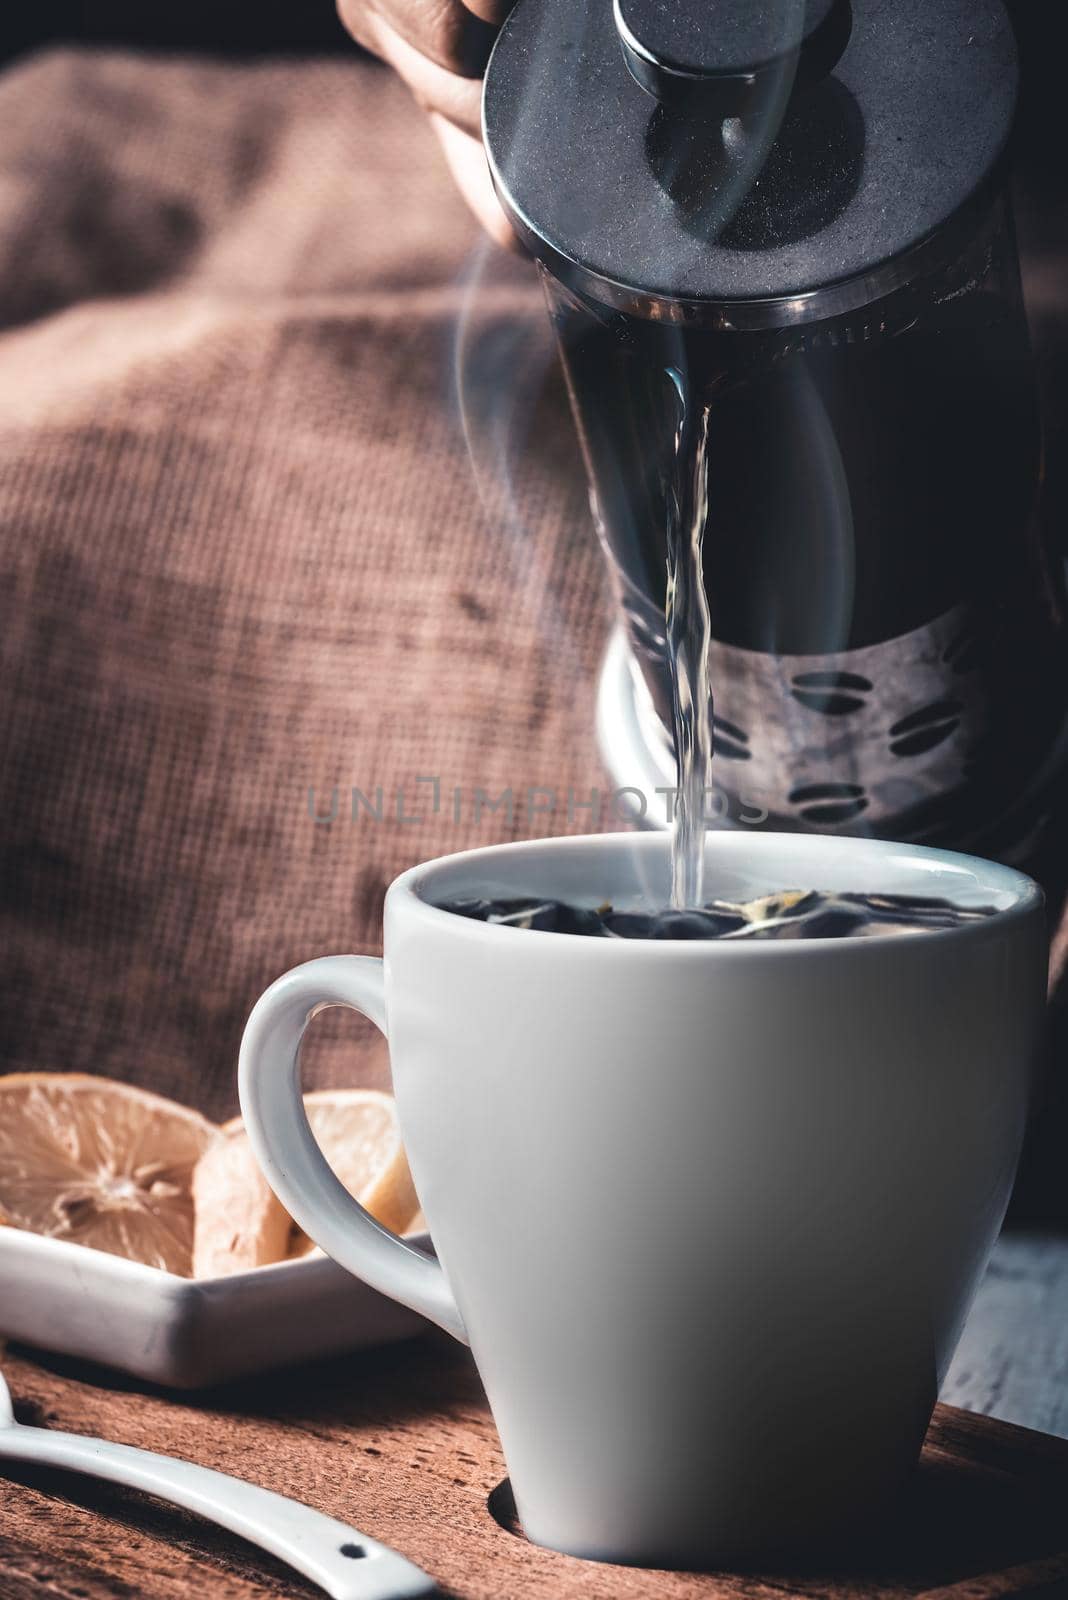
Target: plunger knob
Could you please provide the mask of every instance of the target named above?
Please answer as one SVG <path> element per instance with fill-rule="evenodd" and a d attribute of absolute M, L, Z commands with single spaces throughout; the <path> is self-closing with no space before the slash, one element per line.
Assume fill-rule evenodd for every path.
<path fill-rule="evenodd" d="M 793 70 L 795 91 L 830 75 L 847 45 L 853 21 L 849 0 L 613 0 L 614 19 L 628 67 L 640 87 L 660 101 L 716 117 L 744 117 L 770 79 L 781 82 L 784 71 Z"/>

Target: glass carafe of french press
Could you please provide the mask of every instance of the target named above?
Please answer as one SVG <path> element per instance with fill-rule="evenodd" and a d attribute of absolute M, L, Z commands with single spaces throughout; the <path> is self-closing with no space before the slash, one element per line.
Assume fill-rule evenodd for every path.
<path fill-rule="evenodd" d="M 499 196 L 542 270 L 588 470 L 594 513 L 616 583 L 635 709 L 661 767 L 667 758 L 671 707 L 664 620 L 668 526 L 700 454 L 703 567 L 709 610 L 718 810 L 727 823 L 858 831 L 1011 852 L 1034 827 L 1065 710 L 1058 583 L 1038 536 L 1039 431 L 1004 169 L 1018 80 L 1012 27 L 996 0 L 519 0 L 499 38 L 484 88 L 485 141 Z M 636 781 L 608 748 L 622 782 Z"/>

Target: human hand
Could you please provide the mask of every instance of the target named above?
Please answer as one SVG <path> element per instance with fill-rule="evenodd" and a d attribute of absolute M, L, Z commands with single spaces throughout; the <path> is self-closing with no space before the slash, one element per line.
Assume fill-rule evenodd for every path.
<path fill-rule="evenodd" d="M 407 84 L 418 104 L 426 111 L 458 187 L 483 227 L 501 244 L 515 246 L 515 236 L 495 196 L 482 147 L 480 119 L 481 78 L 498 27 L 515 0 L 338 0 L 338 17 L 355 40 L 393 67 Z"/>

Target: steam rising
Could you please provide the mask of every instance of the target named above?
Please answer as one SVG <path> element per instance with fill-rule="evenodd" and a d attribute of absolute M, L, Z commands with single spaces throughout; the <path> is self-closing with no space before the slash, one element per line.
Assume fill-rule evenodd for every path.
<path fill-rule="evenodd" d="M 453 340 L 453 395 L 480 501 L 496 536 L 500 558 L 509 564 L 526 607 L 551 637 L 554 671 L 577 682 L 583 670 L 575 636 L 559 603 L 553 545 L 545 536 L 553 524 L 576 522 L 575 539 L 586 535 L 588 520 L 580 468 L 551 329 L 531 266 L 506 257 L 485 237 L 472 250 L 459 286 L 459 306 Z"/>

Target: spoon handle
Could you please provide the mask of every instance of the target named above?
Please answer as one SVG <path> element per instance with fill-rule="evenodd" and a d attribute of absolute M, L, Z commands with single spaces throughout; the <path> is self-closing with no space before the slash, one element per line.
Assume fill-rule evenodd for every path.
<path fill-rule="evenodd" d="M 335 1600 L 418 1600 L 438 1592 L 428 1575 L 394 1551 L 345 1524 L 289 1498 L 207 1468 L 126 1445 L 16 1424 L 0 1429 L 0 1456 L 79 1472 L 141 1490 L 204 1517 L 270 1552 L 323 1588 Z"/>

